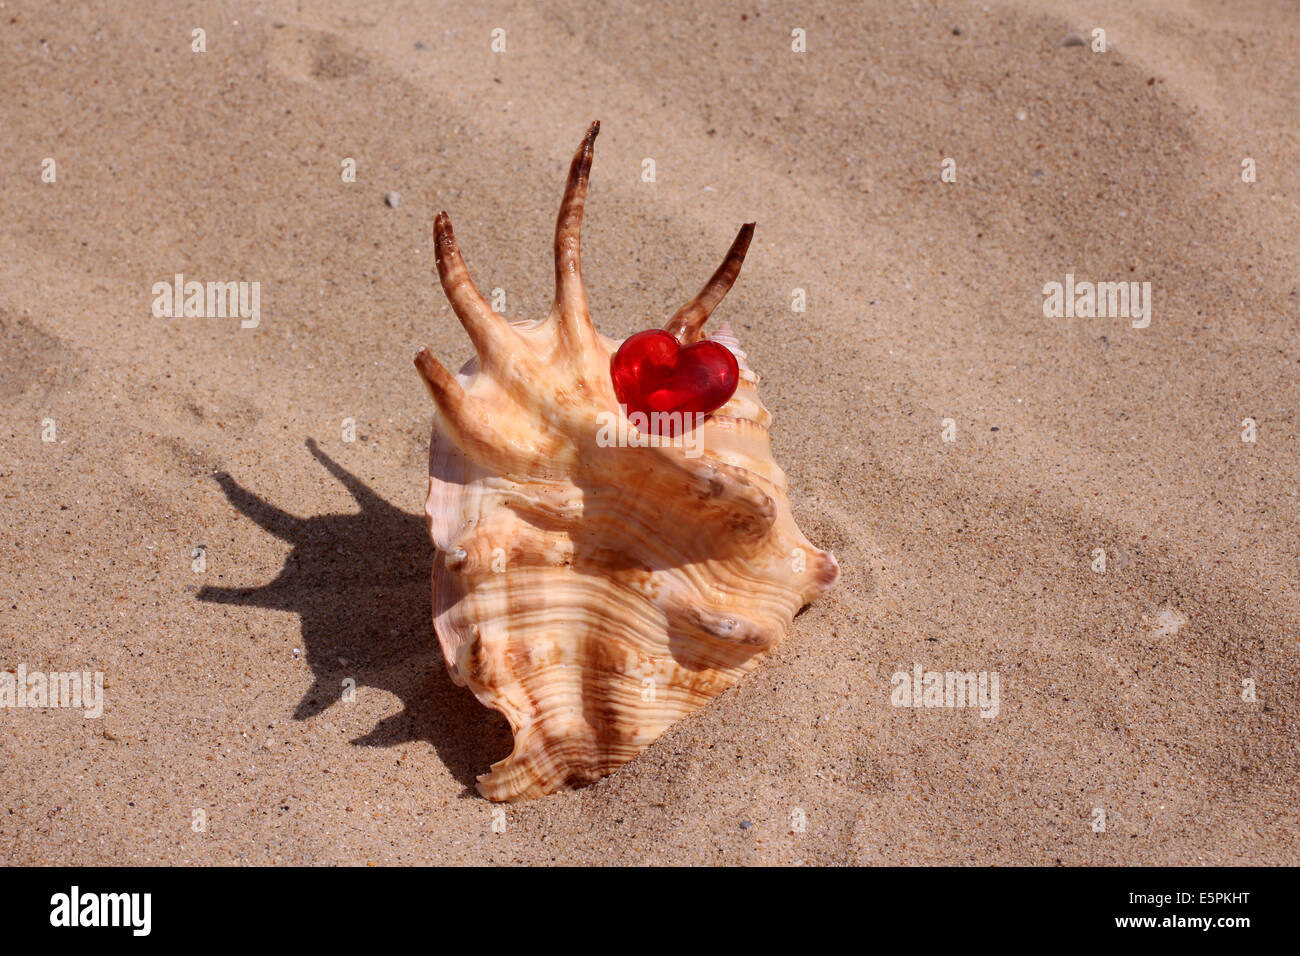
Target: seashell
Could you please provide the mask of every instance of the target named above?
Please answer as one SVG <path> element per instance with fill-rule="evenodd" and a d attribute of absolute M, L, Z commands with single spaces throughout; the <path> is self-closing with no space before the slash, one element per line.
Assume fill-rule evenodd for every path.
<path fill-rule="evenodd" d="M 620 343 L 598 333 L 589 315 L 581 274 L 579 236 L 598 123 L 591 126 L 571 165 L 555 233 L 556 294 L 545 320 L 513 324 L 492 309 L 472 283 L 444 211 L 435 220 L 436 262 L 442 286 L 478 353 L 454 376 L 424 348 L 414 360 L 436 404 L 426 509 L 436 556 L 433 576 L 434 626 L 451 676 L 507 718 L 514 736 L 513 752 L 479 778 L 478 791 L 493 801 L 518 800 L 592 783 L 633 758 L 668 728 L 730 687 L 784 637 L 796 612 L 832 587 L 839 574 L 835 559 L 811 545 L 793 522 L 784 474 L 769 452 L 769 414 L 734 334 L 724 327 L 711 337 L 735 353 L 741 374 L 732 398 L 696 427 L 656 436 L 637 428 L 617 402 L 611 381 L 610 360 Z M 701 341 L 705 324 L 738 275 L 754 229 L 746 223 L 714 276 L 664 326 L 684 344 Z"/>

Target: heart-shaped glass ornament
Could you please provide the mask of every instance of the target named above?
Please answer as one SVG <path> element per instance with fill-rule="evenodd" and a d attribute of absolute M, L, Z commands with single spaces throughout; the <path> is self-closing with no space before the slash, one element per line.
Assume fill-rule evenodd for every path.
<path fill-rule="evenodd" d="M 732 352 L 722 344 L 707 339 L 684 347 L 670 332 L 653 329 L 634 334 L 624 341 L 611 359 L 611 376 L 616 395 L 630 418 L 637 412 L 644 414 L 650 433 L 673 436 L 693 427 L 706 416 L 726 404 L 736 390 L 739 378 L 738 362 Z"/>

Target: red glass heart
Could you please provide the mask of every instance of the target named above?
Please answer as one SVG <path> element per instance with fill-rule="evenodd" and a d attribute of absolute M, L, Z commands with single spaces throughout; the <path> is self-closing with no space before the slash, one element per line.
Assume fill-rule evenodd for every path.
<path fill-rule="evenodd" d="M 737 389 L 739 370 L 735 356 L 723 345 L 707 340 L 683 347 L 673 335 L 663 330 L 646 330 L 627 338 L 611 358 L 611 375 L 616 395 L 630 417 L 635 411 L 648 415 L 651 433 L 673 435 L 695 425 L 695 418 L 685 420 L 688 415 L 706 415 L 725 405 Z M 655 418 L 654 413 L 679 413 L 668 419 Z"/>

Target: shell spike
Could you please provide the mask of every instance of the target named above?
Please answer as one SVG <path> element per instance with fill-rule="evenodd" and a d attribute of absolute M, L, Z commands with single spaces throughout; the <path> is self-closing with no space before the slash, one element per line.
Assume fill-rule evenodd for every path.
<path fill-rule="evenodd" d="M 481 362 L 485 367 L 503 361 L 506 345 L 514 334 L 507 321 L 493 309 L 478 291 L 472 281 L 457 244 L 448 215 L 444 210 L 436 216 L 434 225 L 435 243 L 435 258 L 441 284 L 452 307 L 473 343 Z"/>
<path fill-rule="evenodd" d="M 556 278 L 555 305 L 561 336 L 572 350 L 585 348 L 595 336 L 595 329 L 588 312 L 581 272 L 580 237 L 595 141 L 600 129 L 599 120 L 591 124 L 571 162 L 567 183 L 556 223 L 554 250 Z"/>
<path fill-rule="evenodd" d="M 720 303 L 737 279 L 753 235 L 755 223 L 750 221 L 742 226 L 726 255 L 723 262 L 696 296 L 683 305 L 665 324 L 664 329 L 675 336 L 684 344 L 690 344 L 701 339 L 703 327 L 716 307 Z"/>
<path fill-rule="evenodd" d="M 439 412 L 439 425 L 465 453 L 475 457 L 489 456 L 496 437 L 494 432 L 483 425 L 471 406 L 471 400 L 458 380 L 423 346 L 414 357 L 414 364 L 434 400 Z"/>

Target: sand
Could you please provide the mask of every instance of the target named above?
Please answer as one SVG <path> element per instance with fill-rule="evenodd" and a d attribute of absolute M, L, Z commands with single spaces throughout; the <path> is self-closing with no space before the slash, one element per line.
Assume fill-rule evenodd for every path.
<path fill-rule="evenodd" d="M 1288 3 L 1061 3 L 726 4 L 703 13 L 687 3 L 490 5 L 336 2 L 55 4 L 6 0 L 0 7 L 0 400 L 0 669 L 103 672 L 104 716 L 53 708 L 0 709 L 0 859 L 13 863 L 1297 864 L 1300 858 L 1297 347 L 1297 9 Z M 740 222 L 759 223 L 742 276 L 714 319 L 731 323 L 759 374 L 800 526 L 843 567 L 840 586 L 805 612 L 762 666 L 599 785 L 499 809 L 473 793 L 473 778 L 510 749 L 506 722 L 448 679 L 430 627 L 430 548 L 421 518 L 432 407 L 410 361 L 422 343 L 453 365 L 471 351 L 433 275 L 431 220 L 445 207 L 480 288 L 504 290 L 511 318 L 540 316 L 552 297 L 550 234 L 568 159 L 590 120 L 601 119 L 583 246 L 587 292 L 600 330 L 618 337 L 663 321 L 715 268 Z M 152 287 L 180 273 L 193 280 L 260 282 L 260 320 L 154 317 Z M 1045 317 L 1043 286 L 1079 280 L 1151 283 L 1152 319 Z M 894 674 L 914 669 L 996 674 L 1000 708 L 894 707 Z"/>

